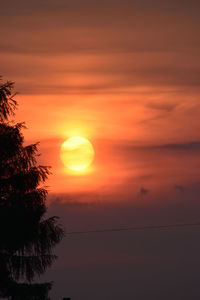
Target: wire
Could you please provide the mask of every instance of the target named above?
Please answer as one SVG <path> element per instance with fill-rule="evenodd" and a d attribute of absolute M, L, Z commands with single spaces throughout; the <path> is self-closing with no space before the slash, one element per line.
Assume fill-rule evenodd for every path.
<path fill-rule="evenodd" d="M 93 233 L 100 233 L 111 232 L 130 231 L 144 230 L 159 229 L 172 228 L 185 227 L 200 226 L 200 220 L 199 222 L 191 223 L 185 223 L 173 224 L 159 225 L 155 225 L 137 226 L 129 227 L 113 228 L 97 229 L 93 230 L 79 231 L 75 231 L 67 232 L 66 235 L 71 235 Z"/>

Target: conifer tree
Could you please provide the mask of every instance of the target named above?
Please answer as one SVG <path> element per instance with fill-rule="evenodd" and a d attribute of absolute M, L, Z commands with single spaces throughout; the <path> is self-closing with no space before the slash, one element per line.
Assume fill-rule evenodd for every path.
<path fill-rule="evenodd" d="M 45 166 L 41 166 L 37 164 L 38 144 L 24 145 L 24 138 L 22 131 L 24 124 L 22 123 L 13 124 L 8 119 L 13 116 L 18 105 L 12 92 L 14 87 L 13 81 L 0 84 L 0 298 L 5 298 L 13 300 L 44 300 L 48 299 L 48 292 L 51 287 L 52 283 L 32 283 L 35 276 L 43 274 L 56 258 L 52 253 L 52 249 L 56 244 L 60 242 L 63 236 L 63 231 L 58 222 L 58 218 L 54 216 L 49 218 L 45 219 L 45 215 L 47 208 L 45 203 L 47 195 L 47 190 L 42 186 L 49 174 L 49 168 Z"/>

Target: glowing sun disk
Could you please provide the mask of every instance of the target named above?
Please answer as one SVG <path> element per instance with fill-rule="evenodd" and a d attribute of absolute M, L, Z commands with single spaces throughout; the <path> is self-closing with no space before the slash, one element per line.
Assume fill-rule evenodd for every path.
<path fill-rule="evenodd" d="M 72 137 L 68 139 L 62 144 L 61 149 L 60 156 L 62 161 L 67 168 L 73 171 L 82 171 L 88 168 L 92 162 L 94 158 L 94 149 L 90 141 L 85 138 L 81 137 Z"/>

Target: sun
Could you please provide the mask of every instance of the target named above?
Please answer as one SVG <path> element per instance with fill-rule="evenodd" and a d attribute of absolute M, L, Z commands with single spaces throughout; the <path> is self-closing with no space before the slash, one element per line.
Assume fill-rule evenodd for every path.
<path fill-rule="evenodd" d="M 69 170 L 77 172 L 83 171 L 87 169 L 91 164 L 93 162 L 94 156 L 94 149 L 90 141 L 86 138 L 77 136 L 78 137 L 72 137 L 66 140 L 61 146 L 60 156 L 63 163 Z"/>

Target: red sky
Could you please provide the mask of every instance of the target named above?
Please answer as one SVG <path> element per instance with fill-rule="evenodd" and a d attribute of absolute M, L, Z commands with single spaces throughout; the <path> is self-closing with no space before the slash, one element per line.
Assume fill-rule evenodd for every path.
<path fill-rule="evenodd" d="M 164 1 L 132 0 L 121 1 L 117 0 L 97 1 L 93 0 L 45 0 L 41 1 L 9 0 L 1 4 L 0 17 L 1 29 L 0 52 L 1 74 L 4 80 L 12 80 L 16 82 L 16 90 L 20 93 L 17 97 L 19 108 L 16 115 L 16 121 L 25 121 L 28 128 L 25 132 L 26 143 L 30 143 L 40 141 L 40 163 L 51 165 L 53 174 L 48 181 L 51 209 L 61 215 L 64 206 L 66 211 L 66 218 L 62 214 L 64 224 L 72 229 L 103 226 L 101 218 L 105 221 L 105 225 L 117 226 L 116 212 L 118 205 L 125 205 L 124 212 L 121 217 L 121 224 L 132 223 L 144 224 L 154 220 L 170 222 L 193 220 L 193 214 L 197 207 L 197 195 L 199 195 L 200 157 L 200 90 L 199 86 L 200 68 L 200 40 L 199 36 L 200 24 L 199 12 L 200 6 L 199 1 L 175 0 Z M 59 156 L 61 143 L 67 138 L 74 135 L 80 135 L 89 139 L 95 148 L 95 159 L 88 172 L 78 176 L 66 172 Z M 97 214 L 89 205 L 108 205 L 112 202 L 113 214 L 109 207 L 100 210 Z M 97 246 L 94 261 L 101 260 Z M 184 293 L 171 299 L 187 299 Z M 95 224 L 92 217 L 93 213 L 99 215 Z M 76 269 L 75 257 L 71 259 L 72 265 Z M 108 210 L 111 223 L 107 222 L 106 214 Z M 88 295 L 87 300 L 94 299 L 94 294 Z M 90 253 L 92 245 L 91 240 L 87 249 Z M 71 288 L 72 293 L 79 299 L 79 295 Z M 161 248 L 161 255 L 166 263 L 164 252 Z M 150 258 L 147 250 L 144 262 Z M 131 208 L 132 214 L 128 217 L 131 204 L 136 206 Z M 140 262 L 143 256 L 139 253 L 137 257 Z M 162 287 L 159 295 L 164 300 Z M 64 293 L 64 284 L 58 288 Z M 60 253 L 66 253 L 63 246 Z M 130 259 L 130 264 L 134 265 L 134 260 Z M 161 206 L 159 219 L 157 213 Z M 137 299 L 147 299 L 144 293 L 143 297 Z M 105 261 L 113 260 L 108 256 Z M 114 299 L 111 292 L 109 299 Z M 70 217 L 72 206 L 74 211 Z M 174 242 L 170 240 L 167 245 Z M 84 209 L 79 208 L 84 204 Z M 78 215 L 79 221 L 75 220 Z"/>

